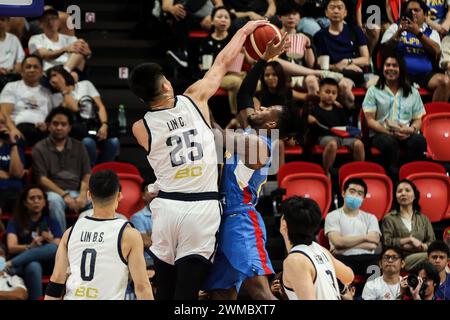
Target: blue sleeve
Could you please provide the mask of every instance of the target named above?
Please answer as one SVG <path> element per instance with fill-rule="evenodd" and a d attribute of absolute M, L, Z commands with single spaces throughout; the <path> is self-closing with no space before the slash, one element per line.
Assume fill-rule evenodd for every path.
<path fill-rule="evenodd" d="M 142 216 L 140 213 L 137 213 L 133 215 L 130 220 L 131 222 L 137 230 L 141 233 L 146 233 L 145 225 L 143 221 Z"/>
<path fill-rule="evenodd" d="M 16 234 L 17 236 L 18 232 L 17 229 L 15 225 L 14 221 L 10 221 L 7 226 L 6 231 L 7 234 L 12 233 L 12 234 Z"/>
<path fill-rule="evenodd" d="M 358 42 L 358 46 L 362 46 L 367 45 L 367 40 L 362 30 L 359 26 L 353 26 L 354 29 L 356 34 L 356 38 Z"/>
<path fill-rule="evenodd" d="M 315 34 L 313 38 L 313 41 L 316 48 L 316 52 L 317 56 L 318 57 L 322 55 L 327 55 L 329 54 L 325 43 L 322 30 L 321 30 Z"/>
<path fill-rule="evenodd" d="M 49 217 L 48 216 L 47 223 L 48 225 L 50 230 L 55 238 L 62 238 L 63 234 L 63 233 L 60 226 L 58 225 L 60 224 L 53 219 Z"/>

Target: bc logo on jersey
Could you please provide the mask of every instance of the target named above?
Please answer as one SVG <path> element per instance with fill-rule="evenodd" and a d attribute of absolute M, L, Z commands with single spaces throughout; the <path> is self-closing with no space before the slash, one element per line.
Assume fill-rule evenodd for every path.
<path fill-rule="evenodd" d="M 94 288 L 86 287 L 78 287 L 75 292 L 75 296 L 78 297 L 92 299 L 97 299 L 97 298 L 99 294 L 98 289 Z"/>

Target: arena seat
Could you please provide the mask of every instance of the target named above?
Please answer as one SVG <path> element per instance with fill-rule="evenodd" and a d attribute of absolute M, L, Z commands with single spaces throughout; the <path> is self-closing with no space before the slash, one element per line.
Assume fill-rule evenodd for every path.
<path fill-rule="evenodd" d="M 117 210 L 117 212 L 123 214 L 129 219 L 131 215 L 140 210 L 144 205 L 144 203 L 141 196 L 141 192 L 143 180 L 140 176 L 137 176 L 133 174 L 122 173 L 118 173 L 120 184 L 122 188 L 121 190 L 123 198 L 119 203 Z"/>
<path fill-rule="evenodd" d="M 113 162 L 106 162 L 98 164 L 92 168 L 92 173 L 96 173 L 96 172 L 104 170 L 109 169 L 115 172 L 116 173 L 126 173 L 141 176 L 141 175 L 138 169 L 134 165 L 129 163 L 112 161 Z"/>
<path fill-rule="evenodd" d="M 322 216 L 325 217 L 328 212 L 332 200 L 331 181 L 325 174 L 322 168 L 317 164 L 305 162 L 293 162 L 285 164 L 280 170 L 278 178 L 279 183 L 279 187 L 285 191 L 283 199 L 296 195 L 312 199 L 317 202 L 322 212 Z"/>
<path fill-rule="evenodd" d="M 431 102 L 424 104 L 424 106 L 426 111 L 426 115 L 425 116 L 430 114 L 437 113 L 446 112 L 450 112 L 450 103 L 446 102 Z"/>
<path fill-rule="evenodd" d="M 427 115 L 423 118 L 422 129 L 423 134 L 426 139 L 427 143 L 427 155 L 432 159 L 436 161 L 450 161 L 450 148 L 448 147 L 450 143 L 450 111 L 445 113 L 434 113 Z"/>
<path fill-rule="evenodd" d="M 339 171 L 339 183 L 341 192 L 343 191 L 343 187 L 346 181 L 351 178 L 360 178 L 366 183 L 368 188 L 366 196 L 361 207 L 361 210 L 374 214 L 377 218 L 379 222 L 384 216 L 390 210 L 393 198 L 393 187 L 391 179 L 386 175 L 383 168 L 379 165 L 375 163 L 358 161 L 349 163 L 342 166 Z"/>
<path fill-rule="evenodd" d="M 421 195 L 419 203 L 421 207 L 421 213 L 427 216 L 431 222 L 438 222 L 445 218 L 446 214 L 450 212 L 450 179 L 446 174 L 431 172 L 424 172 L 420 173 L 415 173 L 407 176 L 407 178 L 415 184 Z"/>
<path fill-rule="evenodd" d="M 284 153 L 286 155 L 299 155 L 303 154 L 303 150 L 302 146 L 298 145 L 294 145 L 296 146 L 285 146 Z"/>
<path fill-rule="evenodd" d="M 399 174 L 399 180 L 407 179 L 408 176 L 412 174 L 430 172 L 438 173 L 446 175 L 446 171 L 445 167 L 440 164 L 434 162 L 428 161 L 415 161 L 403 165 L 400 169 Z"/>
<path fill-rule="evenodd" d="M 328 239 L 325 234 L 324 229 L 325 228 L 321 228 L 317 236 L 317 243 L 323 247 L 329 250 L 330 248 L 329 240 Z"/>

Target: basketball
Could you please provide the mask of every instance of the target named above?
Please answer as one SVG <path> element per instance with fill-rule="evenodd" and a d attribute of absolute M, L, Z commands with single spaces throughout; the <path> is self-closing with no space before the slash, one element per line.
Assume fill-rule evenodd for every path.
<path fill-rule="evenodd" d="M 247 52 L 253 59 L 258 60 L 262 57 L 266 49 L 267 43 L 271 40 L 276 37 L 275 43 L 281 42 L 282 34 L 280 29 L 276 26 L 272 24 L 268 24 L 259 27 L 255 29 L 253 33 L 248 36 L 245 43 L 245 48 Z"/>

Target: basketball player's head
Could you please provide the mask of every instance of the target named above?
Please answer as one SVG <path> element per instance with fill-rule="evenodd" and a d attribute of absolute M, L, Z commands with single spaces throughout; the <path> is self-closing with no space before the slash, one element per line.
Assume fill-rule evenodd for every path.
<path fill-rule="evenodd" d="M 302 131 L 303 127 L 303 120 L 297 109 L 280 105 L 274 105 L 269 107 L 260 107 L 259 109 L 255 109 L 253 113 L 248 116 L 248 124 L 254 129 L 266 129 L 270 132 L 271 130 L 278 129 L 280 138 L 283 139 L 288 137 L 297 131 Z"/>
<path fill-rule="evenodd" d="M 286 240 L 287 240 L 294 246 L 301 244 L 310 245 L 312 242 L 316 233 L 320 226 L 322 215 L 320 208 L 314 200 L 297 196 L 293 196 L 282 202 L 281 207 L 282 216 L 280 224 L 280 232 Z"/>
<path fill-rule="evenodd" d="M 159 65 L 155 63 L 143 63 L 134 68 L 129 79 L 129 86 L 133 93 L 143 102 L 147 105 L 151 105 L 157 102 L 165 96 L 173 97 L 174 93 L 171 83 L 165 78 Z"/>
<path fill-rule="evenodd" d="M 94 207 L 108 207 L 112 206 L 116 209 L 120 200 L 122 199 L 121 189 L 119 181 L 117 174 L 110 170 L 105 170 L 94 173 L 91 177 L 90 176 L 88 195 L 92 200 Z"/>

